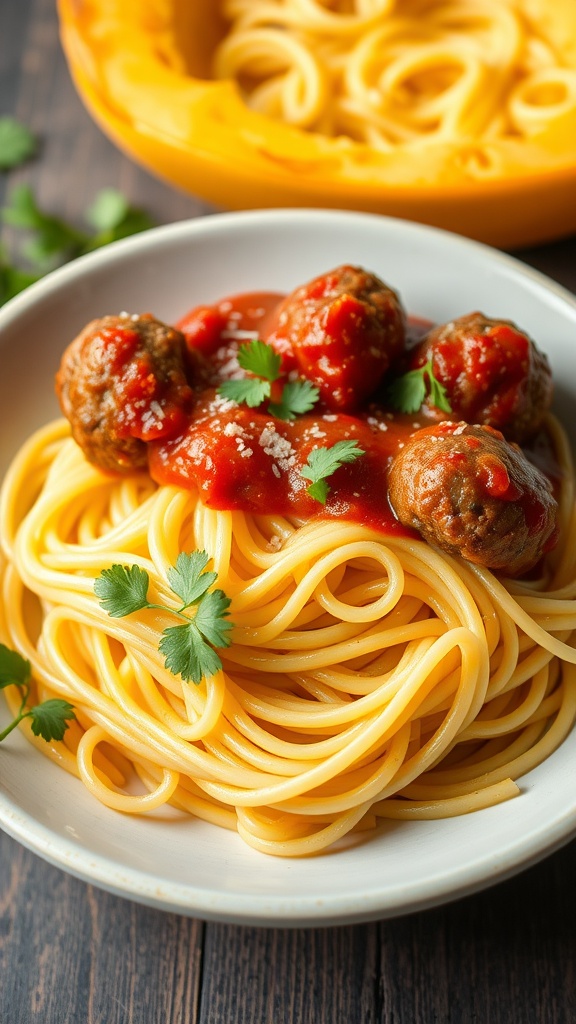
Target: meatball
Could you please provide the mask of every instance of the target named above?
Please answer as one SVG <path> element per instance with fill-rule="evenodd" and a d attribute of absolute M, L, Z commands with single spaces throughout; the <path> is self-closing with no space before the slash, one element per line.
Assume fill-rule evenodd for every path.
<path fill-rule="evenodd" d="M 459 555 L 472 562 L 516 576 L 532 568 L 557 539 L 557 505 L 546 477 L 530 463 L 518 446 L 508 443 L 499 432 L 488 426 L 442 423 L 415 432 L 393 460 L 389 476 L 389 496 L 392 507 L 401 522 L 418 530 L 427 541 L 455 555 Z"/>
<path fill-rule="evenodd" d="M 105 471 L 124 473 L 147 467 L 147 441 L 174 436 L 184 425 L 192 400 L 192 392 L 186 377 L 184 339 L 180 332 L 147 314 L 136 316 L 107 316 L 89 323 L 65 351 L 56 378 L 56 391 L 63 413 L 70 420 L 73 436 L 89 460 Z"/>
<path fill-rule="evenodd" d="M 474 312 L 432 330 L 414 352 L 411 362 L 412 369 L 423 366 L 431 359 L 434 376 L 445 388 L 454 418 L 465 420 L 469 423 L 485 423 L 501 431 L 508 439 L 521 443 L 537 430 L 551 402 L 552 394 L 552 377 L 547 358 L 527 335 L 511 322 L 489 319 L 479 312 Z"/>
<path fill-rule="evenodd" d="M 355 266 L 343 265 L 297 289 L 280 304 L 274 329 L 267 340 L 284 353 L 289 349 L 300 372 L 318 387 L 323 401 L 330 410 L 348 412 L 358 409 L 376 389 L 393 361 L 403 352 L 406 332 L 405 315 L 398 296 L 376 276 Z"/>

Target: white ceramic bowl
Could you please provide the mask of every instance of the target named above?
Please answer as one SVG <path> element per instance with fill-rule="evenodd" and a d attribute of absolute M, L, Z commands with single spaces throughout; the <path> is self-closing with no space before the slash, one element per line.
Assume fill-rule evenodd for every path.
<path fill-rule="evenodd" d="M 162 820 L 127 817 L 94 803 L 82 785 L 33 750 L 18 733 L 0 746 L 0 825 L 20 842 L 59 867 L 99 886 L 150 905 L 210 919 L 284 926 L 343 923 L 389 916 L 436 904 L 491 884 L 542 858 L 576 834 L 575 733 L 542 765 L 521 780 L 521 795 L 511 802 L 444 822 L 393 822 L 357 846 L 298 861 L 267 858 L 247 848 L 237 836 L 204 823 L 176 816 Z M 576 300 L 550 281 L 510 258 L 465 239 L 414 224 L 364 214 L 293 210 L 226 214 L 157 229 L 78 260 L 35 285 L 0 311 L 0 473 L 31 430 L 59 413 L 53 393 L 53 376 L 63 347 L 90 318 L 122 310 L 147 311 L 173 321 L 195 304 L 245 290 L 286 290 L 343 262 L 361 263 L 399 290 L 409 312 L 440 322 L 478 308 L 488 315 L 513 319 L 530 332 L 550 358 L 558 381 L 556 406 L 570 424 L 576 397 Z M 0 700 L 0 726 L 9 718 Z"/>

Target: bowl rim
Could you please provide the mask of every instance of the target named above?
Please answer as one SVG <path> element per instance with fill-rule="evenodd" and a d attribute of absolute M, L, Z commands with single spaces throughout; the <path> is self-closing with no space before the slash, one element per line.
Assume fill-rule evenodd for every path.
<path fill-rule="evenodd" d="M 502 880 L 535 863 L 570 840 L 576 831 L 576 805 L 554 817 L 554 827 L 547 832 L 545 842 L 540 834 L 516 837 L 503 852 L 495 849 L 488 865 L 471 854 L 467 872 L 459 871 L 457 885 L 452 882 L 448 868 L 442 877 L 444 889 L 431 892 L 422 878 L 414 880 L 408 906 L 406 889 L 399 888 L 383 910 L 378 892 L 360 904 L 343 891 L 330 904 L 302 894 L 292 900 L 263 893 L 257 901 L 252 893 L 234 893 L 233 906 L 222 892 L 207 892 L 196 886 L 165 882 L 160 887 L 155 877 L 138 867 L 111 870 L 110 858 L 86 852 L 73 838 L 55 842 L 54 833 L 38 823 L 33 831 L 19 807 L 5 798 L 0 784 L 0 814 L 3 828 L 35 853 L 80 878 L 108 890 L 163 909 L 223 921 L 293 927 L 351 923 L 411 912 L 455 899 Z M 82 279 L 89 279 L 92 271 L 104 266 L 112 267 L 140 251 L 149 252 L 159 243 L 179 243 L 193 236 L 198 241 L 204 233 L 224 235 L 262 224 L 282 225 L 296 220 L 314 227 L 323 221 L 339 227 L 346 224 L 369 225 L 404 231 L 412 244 L 419 237 L 448 242 L 462 252 L 482 255 L 506 271 L 518 274 L 565 306 L 568 302 L 571 316 L 576 324 L 576 296 L 521 261 L 485 245 L 441 229 L 375 214 L 304 208 L 300 210 L 254 210 L 197 217 L 164 225 L 119 241 L 67 264 L 33 285 L 0 310 L 0 329 L 14 323 L 53 295 L 61 298 Z M 30 750 L 23 736 L 17 736 L 18 743 Z"/>

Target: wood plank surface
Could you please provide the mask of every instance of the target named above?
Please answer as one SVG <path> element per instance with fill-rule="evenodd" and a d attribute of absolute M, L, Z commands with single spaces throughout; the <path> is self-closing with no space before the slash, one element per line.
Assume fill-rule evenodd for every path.
<path fill-rule="evenodd" d="M 302 930 L 250 928 L 207 923 L 153 910 L 101 891 L 59 871 L 0 832 L 0 1024 L 318 1024 L 560 1024 L 576 1022 L 576 843 L 570 844 L 539 865 L 492 889 L 440 908 L 397 919 L 350 927 Z M 29 125 L 42 139 L 39 157 L 11 175 L 0 176 L 0 199 L 17 181 L 31 181 L 42 206 L 81 225 L 83 212 L 99 188 L 113 185 L 150 212 L 158 223 L 209 213 L 211 208 L 158 182 L 121 155 L 92 124 L 73 91 L 60 50 L 53 0 L 4 0 L 0 5 L 0 114 L 13 113 Z M 576 292 L 576 239 L 519 253 L 520 257 Z M 4 243 L 12 245 L 11 233 L 3 231 Z"/>

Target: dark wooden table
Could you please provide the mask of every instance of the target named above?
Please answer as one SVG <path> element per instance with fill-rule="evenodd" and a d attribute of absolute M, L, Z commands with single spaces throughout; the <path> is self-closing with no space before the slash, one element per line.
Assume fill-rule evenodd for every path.
<path fill-rule="evenodd" d="M 576 842 L 569 845 L 538 866 L 493 889 L 439 909 L 363 926 L 305 930 L 264 929 L 209 923 L 155 911 L 98 890 L 60 872 L 0 832 L 0 1024 L 283 1024 L 370 1024 L 380 1020 L 396 1024 L 569 1024 L 576 1021 Z M 39 157 L 24 168 L 0 177 L 0 199 L 17 181 L 31 181 L 42 206 L 77 223 L 99 187 L 115 186 L 149 211 L 158 223 L 211 213 L 202 202 L 177 194 L 124 159 L 92 124 L 73 91 L 60 50 L 54 0 L 0 0 L 0 114 L 16 114 L 43 140 Z M 576 238 L 517 254 L 576 292 Z"/>

